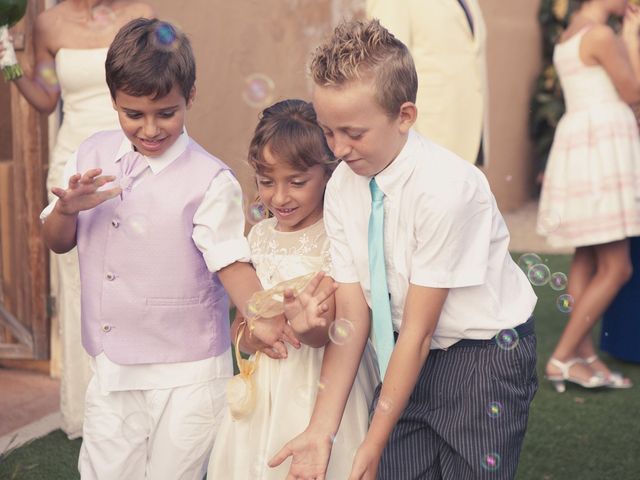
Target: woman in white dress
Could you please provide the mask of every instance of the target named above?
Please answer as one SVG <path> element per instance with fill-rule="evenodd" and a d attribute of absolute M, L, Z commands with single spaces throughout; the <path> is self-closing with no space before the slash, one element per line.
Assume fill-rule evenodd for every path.
<path fill-rule="evenodd" d="M 287 280 L 314 272 L 330 270 L 329 243 L 324 227 L 322 215 L 324 189 L 334 163 L 333 156 L 326 145 L 322 131 L 315 121 L 315 114 L 310 103 L 299 100 L 285 100 L 266 109 L 259 123 L 250 148 L 249 160 L 256 173 L 260 200 L 274 216 L 257 223 L 250 232 L 251 259 L 265 289 Z M 233 418 L 230 412 L 225 413 L 209 463 L 208 478 L 233 480 L 260 479 L 285 479 L 289 468 L 289 461 L 276 468 L 268 467 L 267 462 L 284 444 L 304 430 L 308 424 L 317 394 L 332 387 L 323 382 L 320 375 L 325 344 L 329 340 L 349 348 L 350 323 L 346 319 L 333 319 L 334 308 L 330 305 L 326 315 L 330 328 L 316 327 L 299 334 L 300 348 L 289 348 L 284 359 L 273 353 L 257 354 L 254 377 L 256 397 L 255 405 L 240 418 Z M 333 440 L 335 445 L 327 471 L 327 479 L 344 479 L 349 475 L 354 454 L 368 427 L 368 410 L 375 387 L 379 381 L 376 360 L 372 346 L 368 343 L 348 401 L 341 425 Z M 256 351 L 255 341 L 240 342 L 245 351 Z M 255 324 L 244 329 L 259 337 L 259 331 Z M 239 322 L 237 318 L 233 330 L 237 331 Z"/>
<path fill-rule="evenodd" d="M 36 63 L 32 71 L 13 81 L 28 102 L 41 113 L 52 113 L 62 98 L 62 120 L 50 158 L 47 179 L 47 192 L 54 186 L 60 186 L 64 166 L 80 143 L 96 131 L 118 128 L 117 115 L 113 109 L 105 79 L 104 64 L 108 47 L 120 28 L 134 18 L 155 16 L 153 10 L 148 4 L 135 0 L 65 0 L 39 14 L 35 21 L 34 42 Z M 60 406 L 63 420 L 62 428 L 71 439 L 81 436 L 85 391 L 90 377 L 89 358 L 82 348 L 80 336 L 80 289 L 76 249 L 64 255 L 51 255 L 51 283 L 52 295 L 56 300 L 56 315 L 60 340 L 61 380 Z M 54 323 L 52 330 L 54 340 L 56 335 Z M 0 45 L 0 57 L 5 53 Z"/>
<path fill-rule="evenodd" d="M 546 367 L 547 377 L 559 393 L 564 391 L 566 381 L 588 388 L 630 388 L 632 382 L 619 373 L 611 371 L 597 355 L 592 340 L 592 329 L 632 274 L 628 238 L 640 235 L 640 142 L 636 121 L 629 104 L 640 102 L 640 11 L 625 0 L 580 0 L 580 7 L 574 14 L 554 50 L 554 62 L 560 79 L 567 108 L 556 129 L 542 188 L 537 225 L 538 233 L 546 236 L 551 245 L 559 247 L 575 247 L 569 277 L 567 304 L 561 308 L 569 310 L 575 301 L 566 326 Z M 610 15 L 624 16 L 622 32 L 618 36 L 607 24 Z"/>

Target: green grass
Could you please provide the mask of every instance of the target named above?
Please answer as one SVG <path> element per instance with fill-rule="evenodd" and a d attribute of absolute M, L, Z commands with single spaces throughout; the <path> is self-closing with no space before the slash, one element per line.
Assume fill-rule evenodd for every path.
<path fill-rule="evenodd" d="M 640 419 L 637 413 L 640 402 L 640 365 L 621 363 L 604 355 L 602 356 L 611 366 L 629 376 L 637 386 L 629 390 L 614 390 L 590 391 L 570 385 L 565 394 L 557 394 L 543 378 L 544 366 L 568 318 L 556 309 L 555 303 L 558 293 L 545 286 L 536 288 L 539 300 L 535 313 L 538 342 L 538 368 L 540 387 L 533 402 L 517 478 L 521 480 L 636 480 L 640 478 Z M 76 467 L 80 440 L 70 441 L 59 430 L 0 457 L 0 480 L 70 480 L 79 478 Z M 569 256 L 549 256 L 544 258 L 551 270 L 568 272 Z"/>
<path fill-rule="evenodd" d="M 570 385 L 564 394 L 557 394 L 544 378 L 544 367 L 567 320 L 567 315 L 559 312 L 554 305 L 557 293 L 547 286 L 534 287 L 539 298 L 535 313 L 538 345 L 538 373 L 540 386 L 533 402 L 517 477 L 518 480 L 640 480 L 640 419 L 637 414 L 640 403 L 640 365 L 620 362 L 604 354 L 600 354 L 610 367 L 630 377 L 636 387 L 626 390 L 588 390 Z M 568 272 L 569 256 L 548 256 L 547 263 L 552 272 L 557 271 Z M 599 332 L 595 332 L 595 342 L 599 345 Z"/>
<path fill-rule="evenodd" d="M 11 451 L 7 454 L 0 455 L 0 479 L 7 480 L 70 480 L 79 478 L 77 467 L 78 455 L 81 443 L 80 439 L 70 441 L 60 429 L 46 436 L 35 440 L 17 449 Z"/>

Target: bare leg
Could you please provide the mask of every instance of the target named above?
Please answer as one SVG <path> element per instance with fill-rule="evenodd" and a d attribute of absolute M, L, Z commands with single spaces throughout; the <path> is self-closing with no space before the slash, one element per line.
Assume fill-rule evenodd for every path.
<path fill-rule="evenodd" d="M 574 302 L 578 302 L 584 291 L 595 274 L 596 270 L 596 256 L 594 247 L 579 247 L 576 251 L 576 255 L 589 255 L 589 262 L 585 261 L 577 263 L 573 262 L 569 276 L 569 280 L 568 293 L 573 297 Z M 591 332 L 587 332 L 577 348 L 577 356 L 581 358 L 587 358 L 592 357 L 595 353 Z"/>
<path fill-rule="evenodd" d="M 553 357 L 560 361 L 565 362 L 580 355 L 579 349 L 586 339 L 590 342 L 591 332 L 595 324 L 623 285 L 628 281 L 632 273 L 629 255 L 629 245 L 627 239 L 619 241 L 591 247 L 595 255 L 596 271 L 582 292 L 574 291 L 578 296 L 575 300 L 574 309 L 555 349 Z M 572 265 L 570 275 L 578 274 L 578 278 L 573 282 L 580 286 L 586 276 L 581 277 L 582 273 L 588 272 L 589 255 L 578 248 L 573 263 L 577 262 L 577 266 Z M 576 364 L 572 369 L 572 375 L 585 380 L 593 374 L 591 368 L 582 364 Z M 551 365 L 547 365 L 547 374 L 558 373 L 558 369 Z"/>

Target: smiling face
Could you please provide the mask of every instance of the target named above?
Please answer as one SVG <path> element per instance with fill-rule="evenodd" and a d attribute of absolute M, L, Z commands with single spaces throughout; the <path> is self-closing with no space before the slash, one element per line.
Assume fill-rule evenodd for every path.
<path fill-rule="evenodd" d="M 314 86 L 313 102 L 319 124 L 323 130 L 328 144 L 335 156 L 345 162 L 358 175 L 369 177 L 374 176 L 385 168 L 396 158 L 406 141 L 409 129 L 415 121 L 416 109 L 414 103 L 406 102 L 401 106 L 397 115 L 392 117 L 387 114 L 376 100 L 374 83 L 370 81 L 355 80 L 341 86 Z"/>
<path fill-rule="evenodd" d="M 186 111 L 191 107 L 195 94 L 195 87 L 192 91 L 187 100 L 175 84 L 171 91 L 163 97 L 157 98 L 150 96 L 132 96 L 118 89 L 113 100 L 113 107 L 117 111 L 120 124 L 126 136 L 139 153 L 149 157 L 156 157 L 162 155 L 177 139 L 183 133 Z"/>
<path fill-rule="evenodd" d="M 322 217 L 323 197 L 328 177 L 324 167 L 318 164 L 304 170 L 295 169 L 288 163 L 277 158 L 270 150 L 269 144 L 263 150 L 264 165 L 257 177 L 258 193 L 263 203 L 273 214 L 277 220 L 277 229 L 281 231 L 296 231 L 314 224 Z"/>

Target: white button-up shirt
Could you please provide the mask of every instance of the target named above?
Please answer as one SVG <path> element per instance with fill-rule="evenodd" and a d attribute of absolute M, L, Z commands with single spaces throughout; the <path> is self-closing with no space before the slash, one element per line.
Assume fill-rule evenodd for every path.
<path fill-rule="evenodd" d="M 512 260 L 508 250 L 509 233 L 484 175 L 476 168 L 411 130 L 407 142 L 396 159 L 375 178 L 384 195 L 384 236 L 385 260 L 394 328 L 400 330 L 407 291 L 410 283 L 420 286 L 450 289 L 433 337 L 432 348 L 446 348 L 462 339 L 489 339 L 502 329 L 512 328 L 526 321 L 534 309 L 537 299 L 525 275 Z M 331 246 L 334 279 L 342 283 L 360 282 L 369 307 L 371 298 L 367 235 L 371 203 L 369 184 L 370 178 L 358 176 L 343 162 L 336 169 L 328 183 L 325 196 L 324 219 Z"/>

